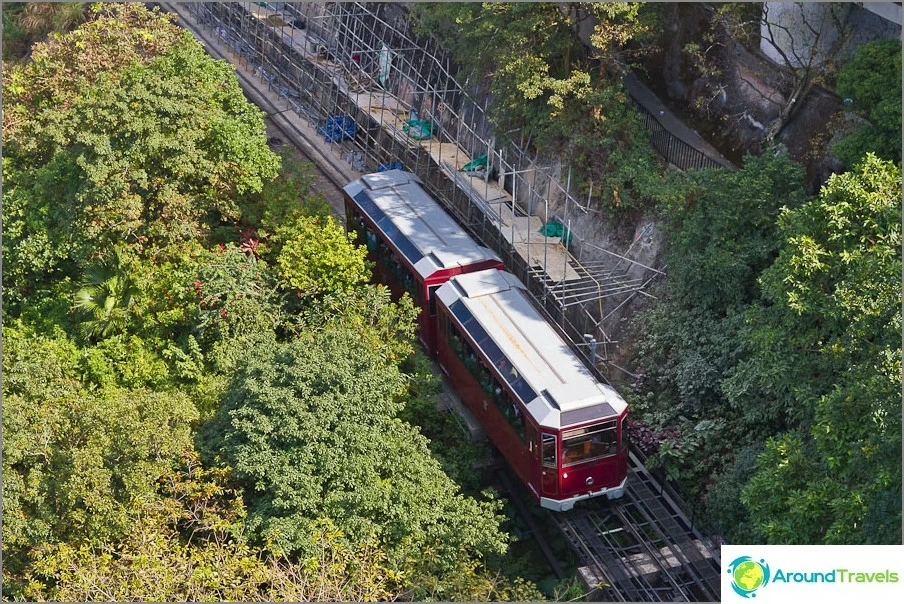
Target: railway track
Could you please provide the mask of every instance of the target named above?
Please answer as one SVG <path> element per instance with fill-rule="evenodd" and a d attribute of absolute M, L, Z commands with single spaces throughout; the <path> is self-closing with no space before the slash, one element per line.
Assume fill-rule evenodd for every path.
<path fill-rule="evenodd" d="M 599 599 L 610 601 L 720 601 L 720 537 L 702 530 L 687 518 L 677 497 L 661 485 L 632 452 L 630 462 L 626 494 L 621 500 L 613 502 L 593 500 L 566 513 L 548 513 L 551 520 L 555 522 L 586 565 L 585 579 L 597 585 Z"/>
<path fill-rule="evenodd" d="M 608 601 L 720 601 L 720 537 L 702 530 L 686 516 L 680 498 L 657 480 L 632 452 L 625 496 L 620 501 L 592 500 L 578 503 L 573 510 L 565 513 L 548 511 L 547 516 L 560 530 L 582 561 L 585 581 L 597 585 L 593 599 Z M 185 11 L 169 3 L 151 3 L 180 15 L 179 25 L 191 32 L 213 57 L 233 63 L 245 94 L 266 113 L 268 126 L 315 164 L 315 184 L 337 214 L 344 214 L 341 188 L 359 175 L 333 154 L 321 148 L 313 124 L 286 114 L 289 110 L 279 106 L 268 92 L 268 85 L 253 75 L 253 70 L 237 64 L 218 41 L 186 17 Z"/>

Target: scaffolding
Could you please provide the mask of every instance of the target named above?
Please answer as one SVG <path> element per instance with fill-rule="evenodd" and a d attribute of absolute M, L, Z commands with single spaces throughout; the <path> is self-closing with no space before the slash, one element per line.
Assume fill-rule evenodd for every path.
<path fill-rule="evenodd" d="M 362 173 L 400 165 L 419 176 L 426 187 L 473 236 L 500 255 L 509 270 L 525 284 L 538 303 L 596 369 L 608 369 L 610 338 L 605 325 L 638 295 L 650 296 L 644 289 L 663 272 L 630 259 L 631 248 L 620 254 L 597 246 L 571 229 L 575 218 L 594 212 L 571 194 L 569 178 L 564 187 L 514 142 L 498 142 L 484 108 L 454 76 L 451 59 L 430 41 L 418 40 L 409 32 L 407 10 L 394 3 L 207 2 L 186 4 L 191 18 L 229 47 L 234 59 L 250 69 L 293 110 L 321 132 L 334 152 Z M 546 236 L 541 229 L 553 220 L 564 226 L 564 236 Z M 483 155 L 487 164 L 478 170 L 465 170 Z M 353 126 L 339 131 L 329 125 L 352 122 Z"/>

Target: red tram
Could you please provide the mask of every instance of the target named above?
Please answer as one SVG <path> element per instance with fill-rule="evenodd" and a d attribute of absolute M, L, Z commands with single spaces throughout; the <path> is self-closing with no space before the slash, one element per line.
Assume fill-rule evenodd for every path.
<path fill-rule="evenodd" d="M 622 433 L 628 406 L 612 387 L 599 383 L 533 303 L 528 292 L 492 251 L 478 244 L 424 191 L 417 176 L 399 169 L 363 176 L 344 187 L 348 232 L 355 231 L 367 245 L 369 256 L 375 263 L 375 278 L 388 285 L 396 298 L 409 291 L 419 309 L 419 335 L 429 354 L 436 356 L 460 396 L 490 438 L 542 506 L 559 512 L 571 509 L 578 500 L 605 495 L 612 500 L 624 494 L 627 472 L 627 442 Z"/>
<path fill-rule="evenodd" d="M 606 494 L 611 500 L 623 496 L 627 471 L 627 441 L 623 437 L 623 424 L 628 406 L 612 387 L 599 383 L 532 303 L 524 286 L 510 272 L 484 271 L 455 277 L 438 290 L 438 360 L 458 389 L 460 396 L 521 479 L 543 507 L 559 511 L 570 510 L 576 501 Z"/>
<path fill-rule="evenodd" d="M 418 318 L 419 337 L 431 354 L 436 350 L 435 291 L 450 278 L 458 274 L 487 269 L 504 269 L 503 263 L 491 250 L 476 243 L 424 190 L 416 175 L 399 169 L 363 176 L 344 187 L 347 232 L 357 232 L 359 242 L 366 243 L 369 259 L 375 263 L 375 278 L 389 287 L 397 300 L 407 291 L 420 311 Z"/>

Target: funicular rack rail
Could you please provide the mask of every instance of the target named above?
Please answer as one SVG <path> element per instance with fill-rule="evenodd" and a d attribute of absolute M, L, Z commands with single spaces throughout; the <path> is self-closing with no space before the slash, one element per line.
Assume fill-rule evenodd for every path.
<path fill-rule="evenodd" d="M 658 482 L 632 453 L 627 494 L 618 502 L 593 501 L 566 513 L 548 513 L 551 520 L 555 522 L 596 578 L 599 586 L 595 599 L 614 601 L 719 601 L 719 549 L 722 541 L 717 534 L 707 531 L 686 517 L 680 497 Z M 217 32 L 202 4 L 191 4 L 189 11 L 196 23 L 185 22 L 185 9 L 179 11 L 183 16 L 182 24 L 214 49 L 214 42 L 231 42 L 233 58 L 247 61 L 255 55 L 240 51 L 239 19 L 231 23 L 232 33 Z M 305 115 L 315 124 L 322 123 L 321 116 L 310 107 L 305 108 L 286 91 L 276 89 L 297 113 Z M 460 211 L 462 198 L 453 194 L 451 210 L 460 220 L 473 215 L 475 207 L 465 204 L 466 212 Z M 262 81 L 253 84 L 257 88 L 274 89 L 274 82 L 262 68 L 257 72 Z M 541 279 L 545 276 L 536 266 L 524 266 L 521 274 Z M 607 284 L 607 288 L 632 287 L 622 275 Z M 361 147 L 344 144 L 336 148 L 344 153 Z M 618 258 L 615 265 L 630 261 L 612 252 L 606 252 Z M 537 296 L 537 283 L 526 280 L 532 292 Z M 560 299 L 547 296 L 539 299 L 549 309 L 548 301 Z M 206 32 L 197 19 L 206 14 Z M 172 4 L 160 3 L 165 9 L 174 10 Z M 515 204 L 515 211 L 523 215 L 524 211 Z M 500 253 L 505 261 L 513 254 Z M 448 193 L 440 198 L 449 204 Z M 545 287 L 556 287 L 557 283 L 546 283 Z M 473 219 L 467 223 L 475 231 Z M 570 291 L 561 285 L 563 293 Z M 569 334 L 575 333 L 572 325 Z"/>
<path fill-rule="evenodd" d="M 630 459 L 626 496 L 618 502 L 591 501 L 566 513 L 549 514 L 587 566 L 598 587 L 597 598 L 606 601 L 720 601 L 720 536 L 687 519 L 679 498 L 660 483 L 632 452 Z"/>

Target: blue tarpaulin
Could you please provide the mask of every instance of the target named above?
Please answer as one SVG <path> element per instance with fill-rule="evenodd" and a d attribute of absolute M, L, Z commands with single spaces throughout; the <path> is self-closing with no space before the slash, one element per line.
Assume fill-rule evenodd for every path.
<path fill-rule="evenodd" d="M 320 128 L 319 131 L 325 138 L 325 142 L 339 142 L 347 140 L 354 140 L 357 130 L 357 125 L 351 117 L 347 116 L 337 116 L 328 118 L 325 126 Z"/>
<path fill-rule="evenodd" d="M 400 162 L 395 161 L 384 164 L 379 165 L 377 169 L 378 172 L 383 172 L 391 170 L 401 170 L 404 168 Z"/>

